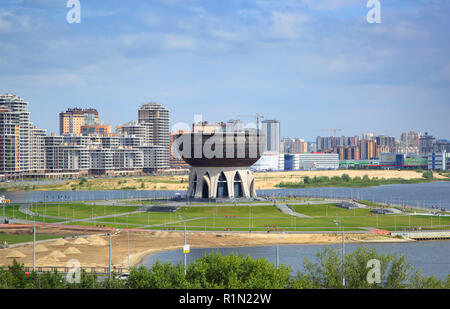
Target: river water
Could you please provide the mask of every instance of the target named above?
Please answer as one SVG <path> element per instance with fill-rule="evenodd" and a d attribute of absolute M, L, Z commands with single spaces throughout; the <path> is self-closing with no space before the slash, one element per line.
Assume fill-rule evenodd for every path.
<path fill-rule="evenodd" d="M 450 182 L 433 182 L 431 183 L 388 185 L 364 188 L 350 188 L 334 187 L 322 188 L 257 190 L 258 196 L 298 196 L 319 197 L 342 198 L 354 198 L 377 202 L 412 206 L 428 208 L 435 206 L 442 208 L 450 209 Z M 165 198 L 172 197 L 179 193 L 182 196 L 187 192 L 183 191 L 147 190 L 106 190 L 104 191 L 32 191 L 8 192 L 3 194 L 9 199 L 14 202 L 68 201 L 102 200 L 111 199 L 142 198 Z"/>
<path fill-rule="evenodd" d="M 422 269 L 423 273 L 428 276 L 432 274 L 441 279 L 445 279 L 450 272 L 450 240 L 444 241 L 434 241 L 403 243 L 349 244 L 345 244 L 345 253 L 356 250 L 358 246 L 364 245 L 368 248 L 375 248 L 378 253 L 388 254 L 401 254 L 405 255 L 409 263 L 414 266 L 416 270 Z M 324 249 L 325 245 L 283 245 L 279 247 L 279 262 L 292 267 L 292 275 L 303 270 L 303 261 L 306 257 L 312 262 L 316 261 L 316 253 Z M 210 252 L 218 252 L 224 255 L 236 254 L 245 256 L 249 255 L 253 258 L 265 258 L 275 264 L 276 258 L 276 246 L 266 246 L 264 247 L 249 247 L 206 249 L 192 249 L 187 256 L 187 262 L 188 264 L 197 259 Z M 170 262 L 174 264 L 184 261 L 184 256 L 182 250 L 177 250 L 157 253 L 147 256 L 142 263 L 145 267 L 150 268 L 158 260 L 162 262 Z M 330 248 L 341 249 L 341 244 L 337 245 L 329 245 Z"/>

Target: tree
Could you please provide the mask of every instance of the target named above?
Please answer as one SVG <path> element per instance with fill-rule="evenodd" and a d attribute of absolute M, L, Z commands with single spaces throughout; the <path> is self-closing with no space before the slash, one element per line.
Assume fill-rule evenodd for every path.
<path fill-rule="evenodd" d="M 216 253 L 211 253 L 189 265 L 186 278 L 194 287 L 205 289 L 217 288 L 222 289 L 282 289 L 287 287 L 290 281 L 290 268 L 284 265 L 276 268 L 272 263 L 265 259 L 253 259 L 248 256 L 244 257 L 235 255 L 223 256 Z"/>
<path fill-rule="evenodd" d="M 337 289 L 344 288 L 342 279 L 345 274 L 346 283 L 345 288 L 360 289 L 384 288 L 393 289 L 416 288 L 441 288 L 449 285 L 450 275 L 445 282 L 433 276 L 425 277 L 420 271 L 414 272 L 414 267 L 406 261 L 406 257 L 402 255 L 379 254 L 372 248 L 367 250 L 365 246 L 360 246 L 357 250 L 349 253 L 344 256 L 344 263 L 342 263 L 339 249 L 334 250 L 327 248 L 317 254 L 318 262 L 314 263 L 305 258 L 304 265 L 305 273 L 297 273 L 292 284 L 293 287 L 320 288 L 326 288 Z M 379 261 L 379 283 L 376 282 L 370 283 L 368 279 L 369 272 L 374 268 L 368 267 L 368 262 L 372 260 Z"/>
<path fill-rule="evenodd" d="M 342 181 L 347 182 L 351 181 L 351 177 L 347 174 L 343 174 L 341 177 Z"/>

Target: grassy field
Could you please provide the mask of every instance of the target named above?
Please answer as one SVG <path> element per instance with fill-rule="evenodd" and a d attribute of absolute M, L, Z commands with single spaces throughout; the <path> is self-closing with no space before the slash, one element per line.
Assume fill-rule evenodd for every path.
<path fill-rule="evenodd" d="M 94 205 L 90 205 L 82 203 L 64 203 L 62 204 L 42 204 L 34 205 L 29 209 L 35 212 L 44 215 L 52 216 L 70 219 L 82 219 L 100 216 L 112 215 L 117 214 L 135 211 L 141 207 L 137 206 L 112 206 Z"/>
<path fill-rule="evenodd" d="M 299 205 L 289 205 L 293 210 L 308 217 L 299 217 L 291 216 L 281 212 L 271 204 L 264 206 L 249 206 L 244 204 L 236 206 L 184 206 L 173 212 L 140 212 L 128 215 L 122 214 L 138 210 L 140 206 L 111 206 L 89 205 L 81 203 L 66 203 L 64 204 L 44 204 L 34 205 L 31 210 L 40 214 L 44 214 L 62 218 L 60 219 L 52 219 L 46 218 L 44 222 L 60 222 L 66 219 L 86 219 L 91 218 L 92 214 L 96 217 L 116 214 L 121 216 L 96 219 L 92 221 L 70 223 L 77 225 L 96 226 L 94 225 L 121 228 L 145 228 L 167 230 L 183 230 L 185 225 L 188 230 L 221 231 L 225 230 L 240 231 L 266 231 L 270 230 L 287 231 L 339 231 L 343 225 L 346 230 L 367 230 L 367 228 L 377 228 L 391 230 L 405 230 L 411 227 L 426 229 L 450 229 L 450 217 L 442 217 L 417 214 L 413 215 L 401 214 L 377 215 L 370 213 L 370 208 L 350 209 L 341 208 L 333 204 Z M 25 218 L 25 214 L 19 213 L 17 205 L 14 212 L 15 217 Z M 360 201 L 372 207 L 380 207 L 380 205 L 370 202 Z M 13 208 L 8 208 L 8 214 L 12 217 Z M 41 222 L 45 218 L 38 218 Z"/>
<path fill-rule="evenodd" d="M 6 242 L 10 245 L 20 243 L 29 242 L 33 241 L 33 235 L 31 234 L 8 234 L 0 233 L 0 246 L 3 241 L 8 241 Z M 55 235 L 38 234 L 37 233 L 36 238 L 37 241 L 51 239 L 61 238 L 63 236 Z"/>
<path fill-rule="evenodd" d="M 4 208 L 5 212 L 4 212 L 6 217 L 12 219 L 33 220 L 37 222 L 55 223 L 62 222 L 62 220 L 56 219 L 37 217 L 38 216 L 33 217 L 25 214 L 19 211 L 20 205 L 9 205 Z M 4 206 L 0 207 L 0 215 L 3 216 L 3 207 Z"/>

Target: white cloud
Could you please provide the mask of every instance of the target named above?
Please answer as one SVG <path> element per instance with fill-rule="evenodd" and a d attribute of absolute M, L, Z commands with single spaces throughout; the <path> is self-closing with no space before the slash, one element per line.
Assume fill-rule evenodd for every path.
<path fill-rule="evenodd" d="M 303 32 L 303 26 L 310 18 L 303 14 L 277 11 L 272 13 L 271 20 L 272 21 L 271 28 L 271 32 L 278 38 L 292 39 L 296 39 L 300 38 Z"/>
<path fill-rule="evenodd" d="M 187 50 L 191 50 L 195 49 L 196 45 L 194 40 L 192 38 L 181 35 L 169 34 L 163 36 L 162 45 L 163 49 L 170 50 L 170 51 Z"/>

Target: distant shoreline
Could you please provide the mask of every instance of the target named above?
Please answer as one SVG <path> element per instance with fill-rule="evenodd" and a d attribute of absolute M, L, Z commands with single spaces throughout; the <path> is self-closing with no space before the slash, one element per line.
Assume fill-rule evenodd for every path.
<path fill-rule="evenodd" d="M 441 181 L 450 181 L 449 174 L 445 174 L 441 175 L 435 172 L 432 179 L 420 178 L 423 173 L 414 170 L 327 170 L 320 170 L 316 171 L 293 171 L 271 172 L 255 172 L 256 184 L 256 190 L 264 190 L 290 188 L 340 187 L 351 187 L 358 188 L 378 186 L 388 184 L 398 184 L 425 183 Z M 168 175 L 166 176 L 133 176 L 113 178 L 88 178 L 56 181 L 59 183 L 52 183 L 44 184 L 32 181 L 21 183 L 9 183 L 6 185 L 0 182 L 0 194 L 10 192 L 67 191 L 115 191 L 130 190 L 141 191 L 145 190 L 166 191 L 183 191 L 188 189 L 188 175 Z M 352 179 L 358 177 L 362 179 L 366 174 L 370 181 L 358 182 L 329 181 L 322 183 L 316 183 L 302 184 L 303 179 L 306 177 L 313 179 L 327 177 L 331 180 L 335 176 L 341 177 L 343 174 L 347 174 Z M 282 186 L 282 183 L 286 184 L 293 183 L 293 186 Z"/>

